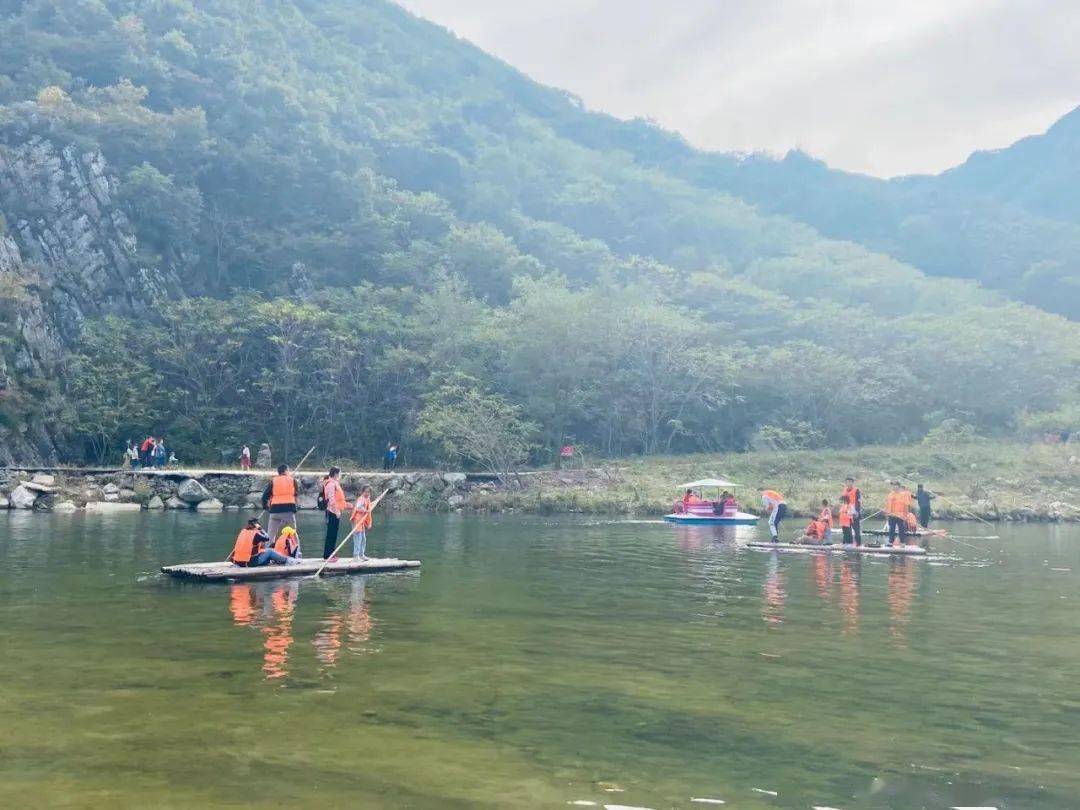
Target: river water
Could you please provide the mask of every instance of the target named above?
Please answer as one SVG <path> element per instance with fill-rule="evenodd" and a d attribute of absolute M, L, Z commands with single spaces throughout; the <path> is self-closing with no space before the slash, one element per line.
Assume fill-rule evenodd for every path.
<path fill-rule="evenodd" d="M 237 514 L 0 515 L 0 741 L 0 806 L 206 807 L 246 804 L 289 807 L 551 807 L 584 806 L 782 808 L 941 808 L 959 805 L 1007 808 L 1080 807 L 1080 594 L 1080 527 L 951 525 L 964 541 L 937 541 L 930 559 L 877 559 L 752 551 L 742 544 L 761 530 L 686 529 L 653 522 L 541 517 L 384 516 L 370 535 L 374 554 L 423 559 L 420 572 L 258 584 L 185 584 L 156 574 L 161 564 L 222 558 L 242 520 Z M 301 518 L 309 552 L 318 553 L 319 514 Z"/>

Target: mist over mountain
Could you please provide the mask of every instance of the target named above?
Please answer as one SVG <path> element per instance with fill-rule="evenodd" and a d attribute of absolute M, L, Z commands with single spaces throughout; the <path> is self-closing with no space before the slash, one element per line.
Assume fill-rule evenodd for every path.
<path fill-rule="evenodd" d="M 0 453 L 5 459 L 105 456 L 128 434 L 163 432 L 189 457 L 213 457 L 248 439 L 333 447 L 340 457 L 372 458 L 389 439 L 411 439 L 418 460 L 439 454 L 414 431 L 423 411 L 464 391 L 498 399 L 529 428 L 541 462 L 567 440 L 610 454 L 775 446 L 802 447 L 918 439 L 944 422 L 986 432 L 1011 431 L 1073 408 L 1080 341 L 1076 325 L 1048 312 L 1075 317 L 1080 228 L 1067 186 L 1075 165 L 1074 123 L 940 175 L 883 181 L 836 172 L 796 152 L 781 160 L 702 153 L 644 121 L 625 122 L 587 111 L 570 94 L 540 85 L 447 32 L 381 0 L 261 2 L 234 0 L 0 0 L 0 173 L 2 334 Z"/>

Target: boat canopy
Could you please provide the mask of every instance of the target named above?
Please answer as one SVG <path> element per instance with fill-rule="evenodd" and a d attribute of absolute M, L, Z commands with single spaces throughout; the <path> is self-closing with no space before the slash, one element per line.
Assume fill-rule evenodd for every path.
<path fill-rule="evenodd" d="M 679 489 L 717 488 L 724 489 L 736 488 L 738 485 L 732 482 L 722 479 L 703 479 L 679 485 Z"/>

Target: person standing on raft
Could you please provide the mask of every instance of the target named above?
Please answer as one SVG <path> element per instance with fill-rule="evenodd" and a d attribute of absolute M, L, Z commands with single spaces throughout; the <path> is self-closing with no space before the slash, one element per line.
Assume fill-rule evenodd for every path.
<path fill-rule="evenodd" d="M 778 542 L 778 532 L 780 523 L 787 513 L 787 509 L 783 495 L 776 491 L 767 489 L 762 492 L 762 501 L 768 515 L 768 524 L 772 542 Z"/>
<path fill-rule="evenodd" d="M 353 527 L 353 545 L 354 557 L 362 561 L 367 560 L 366 551 L 366 532 L 372 525 L 371 487 L 364 485 L 357 499 L 351 514 L 351 520 Z"/>
<path fill-rule="evenodd" d="M 340 476 L 340 468 L 334 466 L 329 469 L 329 473 L 323 484 L 322 497 L 325 503 L 326 517 L 326 531 L 324 543 L 323 559 L 331 559 L 338 542 L 338 537 L 341 515 L 347 504 L 346 496 L 339 480 Z"/>
<path fill-rule="evenodd" d="M 906 544 L 908 531 L 907 526 L 907 518 L 912 501 L 912 496 L 909 490 L 901 485 L 899 481 L 891 481 L 892 489 L 887 497 L 884 510 L 886 515 L 888 527 L 888 543 L 895 546 L 898 534 L 900 544 Z"/>
<path fill-rule="evenodd" d="M 842 532 L 843 537 L 842 541 L 844 545 L 862 545 L 855 538 L 852 525 L 853 521 L 854 507 L 850 504 L 849 495 L 845 494 L 841 496 L 841 501 L 838 512 L 838 522 Z"/>
<path fill-rule="evenodd" d="M 278 467 L 278 474 L 274 476 L 264 490 L 262 497 L 263 508 L 269 512 L 268 534 L 275 539 L 285 525 L 296 529 L 296 521 L 298 490 L 296 479 L 290 474 L 288 465 L 283 464 Z"/>
<path fill-rule="evenodd" d="M 263 530 L 256 518 L 250 518 L 247 523 L 246 527 L 239 532 L 232 551 L 227 559 L 234 564 L 241 567 L 257 567 L 272 563 L 283 564 L 298 564 L 300 560 L 287 557 L 268 547 L 271 539 Z"/>
<path fill-rule="evenodd" d="M 932 516 L 931 511 L 931 501 L 937 496 L 924 488 L 923 484 L 918 484 L 915 495 L 915 499 L 918 505 L 919 517 L 918 516 L 919 523 L 924 529 L 928 528 Z"/>
<path fill-rule="evenodd" d="M 861 491 L 856 485 L 856 481 L 854 477 L 848 477 L 846 480 L 846 485 L 841 496 L 847 498 L 849 504 L 852 508 L 851 523 L 851 527 L 854 539 L 855 545 L 861 545 L 861 520 L 862 508 Z"/>

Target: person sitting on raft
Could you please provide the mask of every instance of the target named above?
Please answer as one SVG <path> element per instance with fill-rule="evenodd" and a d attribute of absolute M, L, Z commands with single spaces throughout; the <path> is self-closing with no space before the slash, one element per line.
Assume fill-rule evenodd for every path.
<path fill-rule="evenodd" d="M 908 537 L 914 537 L 918 535 L 919 527 L 918 519 L 913 511 L 908 511 L 905 517 L 905 522 L 906 532 Z"/>
<path fill-rule="evenodd" d="M 297 531 L 292 526 L 284 526 L 274 544 L 274 551 L 284 557 L 293 558 L 298 560 L 302 558 Z"/>
<path fill-rule="evenodd" d="M 819 517 L 811 521 L 804 531 L 802 536 L 796 539 L 795 543 L 804 544 L 821 544 L 828 543 L 826 525 Z"/>
<path fill-rule="evenodd" d="M 843 537 L 843 544 L 848 545 L 861 545 L 859 539 L 854 535 L 853 524 L 856 512 L 855 508 L 852 504 L 849 495 L 846 494 L 841 496 L 841 502 L 838 514 L 838 521 L 842 531 Z"/>
<path fill-rule="evenodd" d="M 271 563 L 284 564 L 298 564 L 298 560 L 281 555 L 273 549 L 267 547 L 272 540 L 263 530 L 257 519 L 253 518 L 248 520 L 246 527 L 240 531 L 236 539 L 233 549 L 227 560 L 236 565 L 243 567 L 254 567 L 266 565 Z"/>

